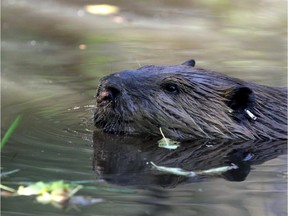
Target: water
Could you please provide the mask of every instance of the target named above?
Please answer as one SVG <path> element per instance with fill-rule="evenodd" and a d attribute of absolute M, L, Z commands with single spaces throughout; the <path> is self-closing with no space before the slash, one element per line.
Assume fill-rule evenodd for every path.
<path fill-rule="evenodd" d="M 147 64 L 177 64 L 189 59 L 194 58 L 198 67 L 216 70 L 243 79 L 274 86 L 282 86 L 287 84 L 287 52 L 286 48 L 287 16 L 285 1 L 182 1 L 112 1 L 106 2 L 120 7 L 120 14 L 105 16 L 92 15 L 85 12 L 84 2 L 59 0 L 42 1 L 26 0 L 21 1 L 5 0 L 2 4 L 2 67 L 1 86 L 2 102 L 1 109 L 2 135 L 17 116 L 23 113 L 23 120 L 2 151 L 2 172 L 18 169 L 21 171 L 2 178 L 2 184 L 15 188 L 28 182 L 64 180 L 71 181 L 87 181 L 86 188 L 77 194 L 104 199 L 102 203 L 86 206 L 71 207 L 65 210 L 37 203 L 31 197 L 1 197 L 1 210 L 3 215 L 213 215 L 286 215 L 287 189 L 287 148 L 285 143 L 249 143 L 233 144 L 205 143 L 189 144 L 173 153 L 157 148 L 151 143 L 144 143 L 140 140 L 124 140 L 104 135 L 93 136 L 93 123 L 92 118 L 95 101 L 94 96 L 99 78 L 112 72 Z M 244 181 L 236 181 L 235 176 L 201 177 L 190 180 L 160 175 L 147 164 L 148 160 L 152 160 L 162 165 L 180 165 L 189 170 L 214 168 L 223 164 L 234 147 L 255 156 L 245 166 L 241 175 Z M 107 158 L 99 157 L 99 151 Z"/>

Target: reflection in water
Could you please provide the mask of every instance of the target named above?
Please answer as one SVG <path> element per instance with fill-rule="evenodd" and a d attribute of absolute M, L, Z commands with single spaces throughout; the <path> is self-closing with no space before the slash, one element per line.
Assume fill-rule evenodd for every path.
<path fill-rule="evenodd" d="M 251 171 L 251 165 L 261 164 L 287 152 L 286 140 L 260 142 L 255 141 L 237 142 L 221 140 L 210 141 L 204 140 L 182 143 L 178 149 L 174 150 L 159 148 L 157 144 L 157 140 L 146 140 L 129 137 L 121 137 L 102 134 L 96 130 L 94 133 L 94 162 L 93 166 L 96 172 L 103 178 L 110 183 L 124 185 L 136 185 L 140 186 L 147 185 L 159 185 L 165 187 L 175 187 L 180 184 L 199 181 L 203 181 L 205 177 L 190 178 L 160 173 L 151 168 L 150 161 L 158 165 L 170 167 L 178 167 L 187 170 L 204 170 L 226 166 L 233 164 L 237 165 L 239 169 L 233 169 L 223 173 L 222 178 L 231 181 L 244 181 Z"/>

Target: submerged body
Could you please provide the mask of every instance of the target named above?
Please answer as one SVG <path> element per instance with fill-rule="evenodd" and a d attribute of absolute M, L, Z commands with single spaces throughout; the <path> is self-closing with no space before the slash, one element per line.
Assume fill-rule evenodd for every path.
<path fill-rule="evenodd" d="M 191 60 L 180 65 L 164 66 L 155 66 L 151 65 L 142 67 L 136 70 L 127 70 L 107 76 L 101 79 L 96 98 L 97 104 L 94 116 L 95 126 L 105 132 L 118 134 L 146 136 L 161 136 L 159 128 L 161 128 L 166 137 L 177 140 L 190 140 L 202 138 L 209 139 L 242 139 L 246 140 L 253 139 L 287 139 L 287 88 L 270 87 L 240 80 L 209 70 L 194 68 L 195 61 Z"/>

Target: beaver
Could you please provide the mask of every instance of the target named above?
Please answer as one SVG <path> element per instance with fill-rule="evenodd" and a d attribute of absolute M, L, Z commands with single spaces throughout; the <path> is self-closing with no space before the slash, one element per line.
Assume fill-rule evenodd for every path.
<path fill-rule="evenodd" d="M 261 140 L 287 139 L 287 87 L 271 87 L 241 80 L 213 71 L 195 67 L 195 60 L 189 60 L 179 65 L 158 66 L 152 65 L 143 66 L 136 70 L 126 70 L 106 76 L 100 80 L 96 97 L 96 107 L 94 115 L 94 123 L 96 128 L 101 128 L 104 132 L 120 135 L 134 135 L 144 137 L 152 137 L 161 136 L 160 127 L 167 138 L 180 141 L 200 139 Z"/>

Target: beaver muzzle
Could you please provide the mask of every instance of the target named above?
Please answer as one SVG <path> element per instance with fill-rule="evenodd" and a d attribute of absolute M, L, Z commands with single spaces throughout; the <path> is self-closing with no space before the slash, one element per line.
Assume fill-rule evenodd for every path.
<path fill-rule="evenodd" d="M 99 106 L 104 107 L 102 106 L 107 106 L 108 104 L 112 104 L 113 108 L 115 106 L 115 102 L 120 93 L 120 90 L 118 88 L 110 86 L 102 86 L 99 90 L 96 97 L 96 101 L 98 105 Z"/>

